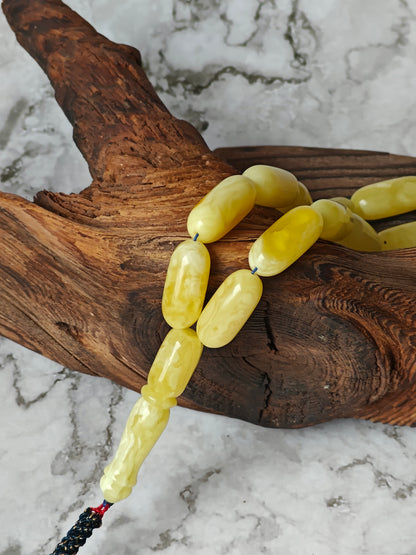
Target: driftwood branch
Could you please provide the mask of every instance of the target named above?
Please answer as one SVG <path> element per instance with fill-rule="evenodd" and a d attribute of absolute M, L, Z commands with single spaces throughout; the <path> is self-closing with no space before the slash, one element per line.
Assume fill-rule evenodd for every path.
<path fill-rule="evenodd" d="M 168 329 L 162 318 L 160 304 L 166 268 L 174 246 L 186 237 L 186 216 L 194 204 L 220 180 L 255 163 L 275 164 L 295 172 L 316 198 L 351 194 L 355 188 L 379 179 L 416 173 L 416 158 L 368 152 L 280 147 L 225 149 L 212 153 L 192 126 L 173 117 L 158 98 L 141 67 L 139 54 L 134 48 L 110 42 L 59 0 L 3 0 L 3 10 L 18 40 L 46 72 L 56 92 L 56 98 L 74 127 L 74 139 L 89 165 L 93 183 L 79 194 L 67 195 L 41 191 L 32 203 L 10 194 L 0 193 L 0 333 L 73 369 L 111 379 L 139 391 L 161 341 Z M 200 365 L 180 402 L 187 407 L 229 415 L 266 426 L 298 427 L 340 417 L 359 417 L 399 424 L 416 424 L 415 382 L 416 358 L 416 248 L 386 253 L 360 253 L 320 241 L 305 256 L 279 277 L 266 279 L 264 298 L 241 333 L 230 345 L 218 350 L 205 349 Z M 251 242 L 277 217 L 275 211 L 258 207 L 222 241 L 209 247 L 213 263 L 209 294 L 231 271 L 245 266 Z M 399 220 L 415 219 L 414 213 Z"/>

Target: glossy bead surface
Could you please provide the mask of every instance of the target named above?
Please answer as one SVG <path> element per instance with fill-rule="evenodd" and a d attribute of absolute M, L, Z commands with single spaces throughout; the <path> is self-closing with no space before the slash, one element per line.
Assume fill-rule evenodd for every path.
<path fill-rule="evenodd" d="M 354 250 L 370 252 L 381 250 L 381 242 L 378 234 L 370 224 L 347 208 L 339 203 L 328 199 L 324 199 L 313 202 L 312 208 L 318 211 L 323 217 L 323 228 L 320 237 L 348 247 Z"/>
<path fill-rule="evenodd" d="M 323 225 L 323 220 L 321 215 L 310 206 L 302 206 L 293 209 L 285 214 L 267 229 L 255 242 L 252 246 L 249 253 L 249 264 L 252 269 L 258 268 L 257 273 L 261 276 L 273 276 L 283 271 L 294 262 L 316 242 L 320 235 Z"/>
<path fill-rule="evenodd" d="M 203 347 L 195 331 L 191 329 L 169 331 L 163 342 L 156 356 L 148 375 L 148 384 L 141 389 L 142 396 L 135 404 L 130 414 L 116 454 L 113 460 L 105 469 L 100 485 L 105 499 L 112 503 L 122 500 L 129 495 L 137 480 L 137 473 L 144 460 L 165 428 L 169 418 L 169 409 L 176 404 L 176 397 L 183 392 L 191 377 L 199 361 Z"/>
<path fill-rule="evenodd" d="M 141 397 L 134 406 L 129 416 L 116 454 L 113 460 L 105 469 L 100 484 L 104 499 L 111 503 L 117 502 L 127 497 L 136 483 L 138 471 L 144 460 L 165 428 L 169 418 L 169 410 L 161 408 L 147 402 L 145 398 Z"/>
<path fill-rule="evenodd" d="M 294 201 L 285 206 L 280 206 L 278 209 L 280 212 L 285 213 L 291 210 L 296 207 L 301 206 L 306 206 L 311 205 L 312 199 L 308 190 L 304 184 L 298 181 L 298 190 L 297 195 Z"/>
<path fill-rule="evenodd" d="M 315 210 L 321 214 L 323 221 L 323 227 L 320 236 L 323 239 L 333 241 L 343 238 L 349 232 L 352 227 L 351 216 L 351 212 L 342 205 L 340 203 L 325 199 L 317 200 L 310 206 Z"/>
<path fill-rule="evenodd" d="M 197 324 L 197 332 L 200 340 L 206 347 L 217 348 L 226 345 L 235 337 L 246 322 L 257 305 L 261 297 L 263 287 L 261 279 L 247 269 L 242 269 L 230 274 L 219 287 L 203 310 Z"/>
<path fill-rule="evenodd" d="M 351 200 L 351 199 L 344 197 L 331 197 L 329 200 L 336 202 L 353 211 L 353 204 Z"/>
<path fill-rule="evenodd" d="M 291 173 L 283 169 L 266 165 L 255 165 L 243 172 L 243 176 L 250 178 L 254 182 L 256 190 L 256 197 L 255 204 L 263 206 L 277 208 L 280 206 L 285 206 L 294 202 L 298 194 L 298 182 L 295 176 Z"/>
<path fill-rule="evenodd" d="M 379 235 L 369 223 L 356 214 L 351 212 L 351 226 L 348 233 L 342 238 L 336 240 L 335 242 L 339 244 L 358 251 L 369 252 L 379 251 L 382 250 L 381 241 Z"/>
<path fill-rule="evenodd" d="M 227 178 L 222 181 L 215 187 L 193 208 L 188 217 L 187 224 L 188 232 L 192 238 L 198 233 L 199 235 L 198 239 L 204 243 L 210 243 L 218 240 L 225 235 L 234 227 L 250 212 L 254 205 L 256 193 L 254 183 L 246 177 L 240 175 L 236 175 Z"/>
<path fill-rule="evenodd" d="M 176 403 L 176 397 L 182 394 L 188 383 L 198 363 L 202 353 L 203 347 L 195 331 L 188 328 L 189 329 L 179 330 L 173 329 L 169 331 L 157 353 L 148 375 L 148 384 L 142 388 L 141 393 L 148 401 L 168 407 Z"/>
<path fill-rule="evenodd" d="M 365 186 L 359 189 L 352 195 L 351 200 L 353 204 L 353 211 L 363 218 L 370 220 L 378 219 L 396 215 L 411 211 L 416 209 L 416 176 L 407 176 L 399 178 L 388 180 Z"/>
<path fill-rule="evenodd" d="M 387 251 L 390 250 L 408 248 L 416 247 L 416 221 L 415 221 L 388 228 L 380 232 L 379 235 L 382 245 L 382 249 Z"/>
<path fill-rule="evenodd" d="M 172 255 L 168 267 L 162 299 L 162 312 L 166 321 L 172 328 L 181 329 L 189 327 L 196 322 L 201 312 L 206 292 L 209 277 L 210 265 L 210 258 L 208 250 L 201 242 L 188 239 L 177 246 Z"/>

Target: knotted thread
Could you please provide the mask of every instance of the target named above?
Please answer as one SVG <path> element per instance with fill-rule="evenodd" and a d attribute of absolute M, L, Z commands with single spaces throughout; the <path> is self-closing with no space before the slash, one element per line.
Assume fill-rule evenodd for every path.
<path fill-rule="evenodd" d="M 59 543 L 51 555 L 69 555 L 78 553 L 79 548 L 84 545 L 87 539 L 91 536 L 94 529 L 101 527 L 104 512 L 108 509 L 110 504 L 106 504 L 104 509 L 99 510 L 102 506 L 96 509 L 88 508 L 80 515 L 75 525 L 69 530 L 67 534 Z"/>

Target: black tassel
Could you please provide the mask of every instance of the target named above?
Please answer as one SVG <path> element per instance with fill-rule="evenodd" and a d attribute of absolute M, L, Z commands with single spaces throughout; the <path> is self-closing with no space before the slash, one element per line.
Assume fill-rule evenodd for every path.
<path fill-rule="evenodd" d="M 100 527 L 102 523 L 102 519 L 103 515 L 98 512 L 93 511 L 91 508 L 87 508 L 79 517 L 79 518 L 75 525 L 69 530 L 67 534 L 59 543 L 51 555 L 61 555 L 74 554 L 78 553 L 79 548 L 84 545 L 87 539 L 91 536 L 94 529 Z"/>

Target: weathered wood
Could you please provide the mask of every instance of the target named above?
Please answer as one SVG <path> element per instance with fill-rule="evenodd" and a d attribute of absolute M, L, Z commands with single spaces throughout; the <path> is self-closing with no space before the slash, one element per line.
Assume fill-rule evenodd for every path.
<path fill-rule="evenodd" d="M 358 187 L 381 178 L 416 173 L 416 159 L 382 153 L 294 147 L 269 147 L 222 149 L 213 154 L 190 125 L 172 117 L 157 97 L 140 66 L 140 56 L 134 48 L 110 42 L 59 0 L 3 0 L 3 9 L 18 39 L 49 75 L 58 101 L 74 126 L 74 138 L 89 165 L 93 184 L 78 195 L 40 192 L 33 203 L 3 192 L 0 196 L 0 333 L 75 370 L 104 376 L 138 391 L 168 326 L 163 321 L 160 304 L 165 272 L 173 247 L 186 236 L 186 217 L 191 207 L 219 180 L 254 163 L 276 164 L 295 172 L 316 197 L 349 194 Z M 335 418 L 353 416 L 400 424 L 416 423 L 414 396 L 416 361 L 416 248 L 388 253 L 359 253 L 321 241 L 280 277 L 266 279 L 263 299 L 241 334 L 229 345 L 219 350 L 205 349 L 202 360 L 180 403 L 186 406 L 236 417 L 266 426 L 299 427 Z M 257 208 L 220 243 L 208 246 L 213 260 L 209 294 L 233 270 L 244 267 L 251 242 L 277 215 L 272 209 Z"/>

